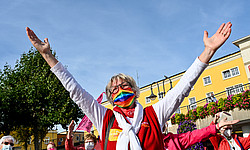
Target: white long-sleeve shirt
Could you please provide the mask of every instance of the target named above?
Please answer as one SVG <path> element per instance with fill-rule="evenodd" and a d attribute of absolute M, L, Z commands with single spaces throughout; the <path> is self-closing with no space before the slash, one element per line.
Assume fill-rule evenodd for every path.
<path fill-rule="evenodd" d="M 61 82 L 67 91 L 69 91 L 71 99 L 80 107 L 85 114 L 90 119 L 97 129 L 100 135 L 102 135 L 102 131 L 103 121 L 107 109 L 96 101 L 86 90 L 82 88 L 72 75 L 63 67 L 62 63 L 58 62 L 51 70 L 57 77 Z M 165 97 L 160 101 L 152 105 L 155 112 L 158 118 L 159 123 L 162 128 L 165 123 L 180 105 L 184 99 L 184 98 L 188 96 L 191 89 L 201 74 L 205 69 L 208 65 L 202 62 L 197 58 L 194 62 L 185 73 L 175 87 L 167 93 Z"/>

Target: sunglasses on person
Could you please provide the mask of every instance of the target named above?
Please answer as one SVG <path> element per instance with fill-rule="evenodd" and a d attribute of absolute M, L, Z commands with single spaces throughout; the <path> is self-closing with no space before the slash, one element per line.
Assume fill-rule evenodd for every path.
<path fill-rule="evenodd" d="M 14 146 L 14 143 L 8 142 L 3 142 L 4 145 L 7 145 Z"/>

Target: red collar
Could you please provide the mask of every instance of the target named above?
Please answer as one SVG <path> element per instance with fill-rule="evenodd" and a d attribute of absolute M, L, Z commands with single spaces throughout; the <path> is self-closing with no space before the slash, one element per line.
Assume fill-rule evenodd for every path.
<path fill-rule="evenodd" d="M 126 117 L 133 118 L 134 116 L 134 114 L 135 108 L 131 108 L 123 109 L 119 107 L 116 106 L 112 109 L 117 112 L 118 112 L 122 115 L 123 115 L 124 118 L 129 122 L 126 118 Z"/>

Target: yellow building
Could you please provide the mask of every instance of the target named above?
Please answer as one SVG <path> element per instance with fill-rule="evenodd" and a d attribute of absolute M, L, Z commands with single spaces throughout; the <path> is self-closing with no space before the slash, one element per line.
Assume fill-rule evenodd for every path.
<path fill-rule="evenodd" d="M 57 133 L 57 130 L 49 130 L 42 142 L 42 149 L 47 149 L 47 144 L 50 142 L 54 142 L 57 147 L 57 149 L 65 149 L 65 142 L 67 134 L 67 132 L 65 132 Z M 76 146 L 84 143 L 84 132 L 76 131 L 78 132 L 74 132 L 74 138 L 73 136 L 74 145 Z M 28 144 L 27 150 L 33 150 L 35 149 L 33 141 L 33 137 L 31 137 Z M 23 147 L 21 142 L 20 144 L 18 140 L 16 140 L 15 143 L 15 150 L 21 150 L 25 148 Z"/>
<path fill-rule="evenodd" d="M 213 101 L 214 96 L 217 99 L 241 92 L 242 92 L 246 89 L 250 89 L 245 87 L 249 82 L 250 56 L 250 36 L 248 36 L 235 41 L 232 43 L 241 49 L 234 53 L 222 57 L 215 60 L 211 61 L 206 69 L 202 74 L 192 89 L 188 97 L 184 99 L 184 100 L 177 112 L 186 114 L 189 109 L 193 109 L 200 105 L 202 106 L 209 102 Z M 181 72 L 161 80 L 153 82 L 153 83 L 140 88 L 140 94 L 139 101 L 144 107 L 149 106 L 157 102 L 163 98 L 165 92 L 171 88 L 171 84 L 174 87 L 178 82 L 184 73 L 185 72 Z M 221 94 L 225 92 L 227 94 Z"/>
<path fill-rule="evenodd" d="M 53 142 L 57 145 L 58 145 L 57 142 L 57 131 L 55 130 L 51 130 L 50 132 L 49 130 L 45 137 L 43 141 L 42 142 L 42 149 L 47 149 L 47 145 L 49 142 Z M 34 144 L 32 141 L 33 141 L 33 137 L 30 137 L 30 141 L 29 139 L 28 144 L 27 150 L 33 150 L 35 149 Z M 25 148 L 21 145 L 24 143 L 20 143 L 17 139 L 15 142 L 14 148 L 15 146 L 15 150 L 20 150 Z"/>

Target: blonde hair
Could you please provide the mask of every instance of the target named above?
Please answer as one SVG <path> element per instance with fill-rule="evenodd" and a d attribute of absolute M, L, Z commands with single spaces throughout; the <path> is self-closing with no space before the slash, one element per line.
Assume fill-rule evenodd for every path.
<path fill-rule="evenodd" d="M 97 143 L 97 139 L 96 136 L 90 133 L 86 134 L 84 137 L 84 141 L 86 141 L 88 139 L 92 139 L 94 142 L 95 145 Z"/>
<path fill-rule="evenodd" d="M 135 81 L 131 76 L 123 74 L 124 73 L 120 73 L 116 75 L 115 75 L 112 77 L 111 78 L 109 82 L 106 87 L 106 91 L 107 99 L 114 107 L 114 103 L 111 95 L 110 89 L 112 85 L 113 82 L 118 80 L 121 79 L 125 81 L 130 83 L 131 85 L 132 90 L 133 90 L 136 95 L 135 97 L 136 99 L 139 98 L 140 92 L 140 90 L 138 86 L 137 86 Z"/>

